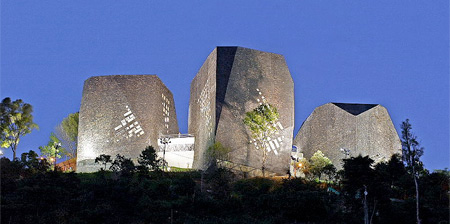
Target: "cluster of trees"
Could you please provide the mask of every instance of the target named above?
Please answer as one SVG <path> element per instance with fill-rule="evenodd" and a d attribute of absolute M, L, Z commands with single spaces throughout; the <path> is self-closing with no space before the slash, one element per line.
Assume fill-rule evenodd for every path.
<path fill-rule="evenodd" d="M 157 156 L 156 151 L 153 146 L 148 146 L 143 150 L 139 156 L 138 161 L 138 165 L 135 165 L 133 161 L 129 158 L 127 158 L 119 154 L 118 153 L 113 161 L 110 155 L 102 154 L 95 159 L 95 163 L 100 163 L 103 167 L 99 171 L 103 172 L 107 171 L 107 165 L 110 165 L 109 170 L 119 174 L 127 176 L 137 172 L 141 174 L 146 174 L 150 171 L 159 172 L 163 171 L 161 169 L 166 163 L 165 161 Z"/>
<path fill-rule="evenodd" d="M 55 126 L 55 132 L 50 133 L 50 138 L 47 145 L 39 147 L 42 156 L 48 158 L 59 159 L 64 156 L 68 159 L 76 158 L 77 153 L 78 133 L 79 114 L 78 112 L 70 114 L 65 118 L 62 121 L 56 128 Z"/>
<path fill-rule="evenodd" d="M 113 161 L 109 158 L 99 158 L 99 163 L 103 165 L 107 164 L 115 168 L 87 174 L 48 171 L 49 164 L 39 159 L 37 154 L 32 152 L 24 153 L 19 160 L 1 159 L 1 201 L 2 223 L 189 223 L 361 223 L 367 215 L 369 223 L 416 223 L 415 194 L 414 180 L 398 156 L 392 157 L 390 161 L 374 165 L 372 159 L 365 157 L 350 158 L 345 160 L 342 178 L 339 182 L 327 183 L 301 178 L 281 179 L 261 178 L 239 179 L 230 171 L 220 168 L 203 175 L 199 171 L 163 172 L 155 159 L 153 149 L 149 147 L 141 153 L 139 166 L 132 166 L 126 158 L 119 156 Z M 426 223 L 449 223 L 449 171 L 437 171 L 432 173 L 422 170 L 419 183 L 421 222 Z"/>
<path fill-rule="evenodd" d="M 0 138 L 1 148 L 10 148 L 13 153 L 13 158 L 17 158 L 16 153 L 18 145 L 22 137 L 30 133 L 33 129 L 37 129 L 38 125 L 33 122 L 33 110 L 32 105 L 24 102 L 20 99 L 13 101 L 7 96 L 0 104 L 0 125 L 1 133 Z M 70 114 L 55 128 L 56 134 L 52 132 L 50 135 L 50 139 L 47 145 L 39 147 L 42 156 L 49 160 L 52 159 L 56 159 L 65 156 L 69 159 L 76 158 L 77 146 L 79 112 Z"/>
<path fill-rule="evenodd" d="M 294 176 L 297 176 L 297 172 L 301 172 L 307 179 L 311 180 L 315 179 L 320 182 L 325 174 L 327 181 L 335 181 L 338 174 L 335 167 L 332 163 L 330 159 L 323 154 L 320 150 L 317 150 L 309 160 L 305 158 L 299 159 L 301 160 L 296 161 L 292 164 L 294 168 Z"/>

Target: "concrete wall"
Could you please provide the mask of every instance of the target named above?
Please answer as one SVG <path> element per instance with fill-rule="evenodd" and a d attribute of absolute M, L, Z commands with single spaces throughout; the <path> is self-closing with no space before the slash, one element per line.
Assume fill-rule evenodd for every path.
<path fill-rule="evenodd" d="M 129 158 L 136 159 L 146 146 L 150 145 L 157 146 L 159 134 L 171 134 L 179 132 L 173 98 L 172 94 L 156 75 L 113 75 L 111 76 L 100 76 L 92 77 L 85 81 L 79 117 L 79 135 L 78 139 L 77 172 L 93 172 L 101 167 L 93 163 L 95 158 L 101 154 L 107 154 L 115 158 L 117 153 Z"/>
<path fill-rule="evenodd" d="M 321 150 L 333 163 L 338 169 L 342 168 L 342 159 L 346 158 L 345 153 L 341 150 L 346 149 L 351 151 L 347 158 L 354 157 L 360 155 L 364 156 L 368 155 L 377 162 L 384 160 L 389 160 L 393 153 L 401 153 L 401 145 L 400 140 L 386 108 L 380 105 L 372 104 L 352 104 L 328 103 L 315 109 L 303 124 L 295 138 L 294 143 L 303 153 L 305 158 L 309 159 L 317 150 Z"/>
<path fill-rule="evenodd" d="M 189 133 L 196 135 L 194 167 L 200 169 L 205 169 L 207 164 L 204 154 L 207 148 L 217 140 L 227 147 L 231 148 L 230 158 L 233 163 L 260 168 L 262 163 L 262 151 L 256 149 L 255 145 L 251 144 L 251 134 L 243 122 L 246 112 L 252 111 L 264 101 L 276 107 L 280 113 L 279 132 L 273 136 L 270 144 L 271 150 L 266 166 L 268 171 L 285 174 L 289 168 L 294 122 L 294 84 L 283 56 L 276 54 L 238 47 L 217 47 L 208 57 L 191 84 L 191 93 L 189 115 Z"/>

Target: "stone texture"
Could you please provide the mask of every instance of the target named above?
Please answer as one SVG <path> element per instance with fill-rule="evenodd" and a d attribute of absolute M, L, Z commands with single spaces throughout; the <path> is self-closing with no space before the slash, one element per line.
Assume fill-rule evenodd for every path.
<path fill-rule="evenodd" d="M 91 77 L 85 81 L 79 117 L 79 130 L 77 164 L 77 172 L 93 172 L 102 166 L 94 164 L 94 159 L 101 154 L 107 154 L 115 158 L 116 153 L 135 160 L 146 146 L 151 145 L 157 148 L 159 134 L 174 134 L 179 132 L 174 105 L 173 95 L 156 75 L 112 75 Z"/>
<path fill-rule="evenodd" d="M 358 156 L 360 153 L 363 157 L 367 155 L 377 162 L 384 160 L 389 160 L 392 154 L 401 153 L 401 143 L 387 110 L 383 106 L 375 104 L 358 104 L 328 103 L 315 109 L 303 124 L 295 138 L 294 143 L 308 160 L 317 150 L 321 150 L 333 163 L 338 169 L 342 168 L 342 160 L 345 156 L 341 149 L 346 149 L 351 151 L 347 158 Z"/>
<path fill-rule="evenodd" d="M 243 122 L 246 112 L 253 110 L 264 100 L 277 108 L 280 114 L 279 133 L 273 137 L 270 144 L 273 148 L 266 163 L 268 171 L 285 174 L 289 168 L 290 156 L 292 143 L 294 120 L 294 84 L 285 60 L 282 55 L 265 52 L 239 47 L 216 47 L 208 57 L 191 83 L 191 91 L 189 111 L 189 133 L 195 135 L 195 144 L 194 167 L 198 169 L 205 169 L 207 164 L 205 153 L 206 149 L 216 141 L 220 142 L 226 147 L 231 148 L 230 158 L 232 163 L 261 169 L 262 152 L 256 149 L 254 145 L 250 143 L 251 134 Z M 273 153 L 276 149 L 277 155 Z"/>

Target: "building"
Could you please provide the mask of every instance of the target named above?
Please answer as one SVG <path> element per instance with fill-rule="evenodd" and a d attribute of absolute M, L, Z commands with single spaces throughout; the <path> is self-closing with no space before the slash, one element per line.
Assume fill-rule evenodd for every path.
<path fill-rule="evenodd" d="M 317 150 L 321 150 L 333 163 L 338 169 L 342 167 L 342 159 L 360 155 L 369 156 L 377 162 L 389 159 L 394 153 L 401 153 L 401 143 L 386 108 L 376 104 L 361 104 L 329 103 L 316 108 L 303 124 L 293 141 L 294 117 L 294 84 L 284 57 L 278 54 L 239 47 L 217 47 L 209 55 L 192 81 L 190 88 L 189 115 L 188 123 L 189 135 L 180 135 L 176 117 L 173 95 L 156 75 L 117 75 L 92 77 L 85 81 L 79 116 L 79 130 L 76 172 L 94 172 L 101 168 L 101 164 L 95 164 L 95 158 L 102 154 L 111 155 L 113 160 L 117 154 L 133 159 L 136 163 L 139 155 L 147 146 L 152 145 L 156 149 L 158 156 L 166 160 L 168 166 L 206 170 L 211 163 L 206 153 L 208 148 L 219 141 L 224 147 L 231 149 L 223 166 L 240 171 L 245 175 L 254 176 L 261 175 L 264 147 L 268 152 L 265 169 L 270 175 L 296 173 L 300 165 L 299 161 L 303 158 L 309 159 Z M 276 130 L 256 140 L 250 130 L 244 123 L 245 114 L 262 105 L 267 105 L 278 110 L 279 119 L 271 124 Z"/>
<path fill-rule="evenodd" d="M 76 171 L 76 158 L 72 158 L 62 162 L 56 164 L 56 165 L 61 171 L 66 172 Z"/>
<path fill-rule="evenodd" d="M 266 164 L 266 170 L 273 173 L 284 174 L 289 170 L 290 158 L 292 145 L 294 122 L 294 84 L 285 60 L 282 55 L 239 47 L 217 47 L 210 54 L 191 83 L 191 93 L 189 105 L 189 133 L 195 135 L 195 143 L 194 168 L 201 169 L 206 169 L 208 165 L 208 160 L 205 155 L 206 149 L 215 142 L 221 142 L 223 146 L 228 147 L 232 150 L 229 155 L 230 161 L 238 166 L 251 167 L 257 169 L 261 168 L 262 160 L 262 151 L 255 145 L 250 132 L 243 122 L 246 112 L 251 111 L 263 103 L 267 103 L 277 108 L 280 115 L 279 121 L 276 125 L 278 131 L 268 138 L 267 144 L 270 150 Z"/>
<path fill-rule="evenodd" d="M 194 157 L 194 146 L 195 138 L 193 135 L 185 134 L 174 134 L 170 135 L 164 135 L 160 136 L 160 140 L 158 143 L 158 150 L 157 154 L 159 158 L 163 158 L 166 162 L 169 167 L 188 168 L 192 168 Z"/>
<path fill-rule="evenodd" d="M 359 156 L 368 156 L 377 162 L 389 160 L 392 155 L 396 153 L 401 153 L 401 143 L 397 133 L 386 108 L 377 104 L 358 104 L 336 103 L 329 103 L 316 108 L 303 124 L 294 140 L 294 145 L 303 153 L 304 157 L 308 159 L 318 150 L 322 151 L 333 163 L 338 169 L 342 168 L 342 159 Z"/>
<path fill-rule="evenodd" d="M 97 76 L 87 79 L 84 84 L 83 92 L 79 116 L 79 130 L 77 160 L 77 172 L 93 172 L 102 167 L 94 162 L 95 158 L 101 154 L 111 155 L 113 160 L 118 153 L 135 161 L 139 155 L 147 146 L 151 145 L 157 148 L 159 136 L 167 134 L 179 133 L 173 97 L 170 91 L 156 75 L 113 75 L 109 76 Z"/>

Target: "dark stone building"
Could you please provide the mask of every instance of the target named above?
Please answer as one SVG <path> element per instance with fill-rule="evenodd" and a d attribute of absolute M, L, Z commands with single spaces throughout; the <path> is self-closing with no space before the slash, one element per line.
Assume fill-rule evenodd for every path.
<path fill-rule="evenodd" d="M 235 164 L 260 169 L 262 162 L 262 151 L 256 149 L 256 145 L 252 142 L 251 133 L 243 122 L 246 112 L 251 111 L 263 103 L 268 103 L 276 107 L 280 115 L 279 121 L 276 125 L 277 131 L 267 143 L 270 150 L 266 165 L 266 169 L 270 172 L 285 174 L 289 168 L 290 156 L 292 143 L 294 120 L 294 84 L 285 60 L 282 55 L 239 47 L 216 47 L 208 57 L 191 83 L 191 91 L 189 111 L 189 133 L 195 135 L 195 145 L 194 168 L 205 169 L 208 163 L 205 152 L 210 145 L 217 141 L 226 147 L 231 148 L 230 161 Z"/>
<path fill-rule="evenodd" d="M 308 159 L 318 150 L 322 151 L 333 163 L 338 169 L 342 168 L 342 159 L 346 158 L 355 157 L 359 155 L 368 156 L 378 162 L 385 160 L 389 160 L 392 155 L 396 153 L 401 153 L 401 142 L 386 108 L 377 104 L 356 104 L 334 103 L 329 103 L 316 108 L 303 124 L 295 138 L 294 143 L 299 149 L 303 153 L 304 157 Z"/>
<path fill-rule="evenodd" d="M 98 170 L 101 166 L 94 164 L 94 159 L 101 154 L 108 154 L 114 158 L 117 153 L 135 160 L 146 147 L 151 145 L 158 149 L 158 137 L 163 134 L 173 134 L 179 132 L 176 116 L 173 95 L 156 75 L 113 75 L 111 76 L 100 76 L 92 77 L 85 81 L 79 116 L 79 130 L 77 160 L 77 172 L 92 172 Z"/>

